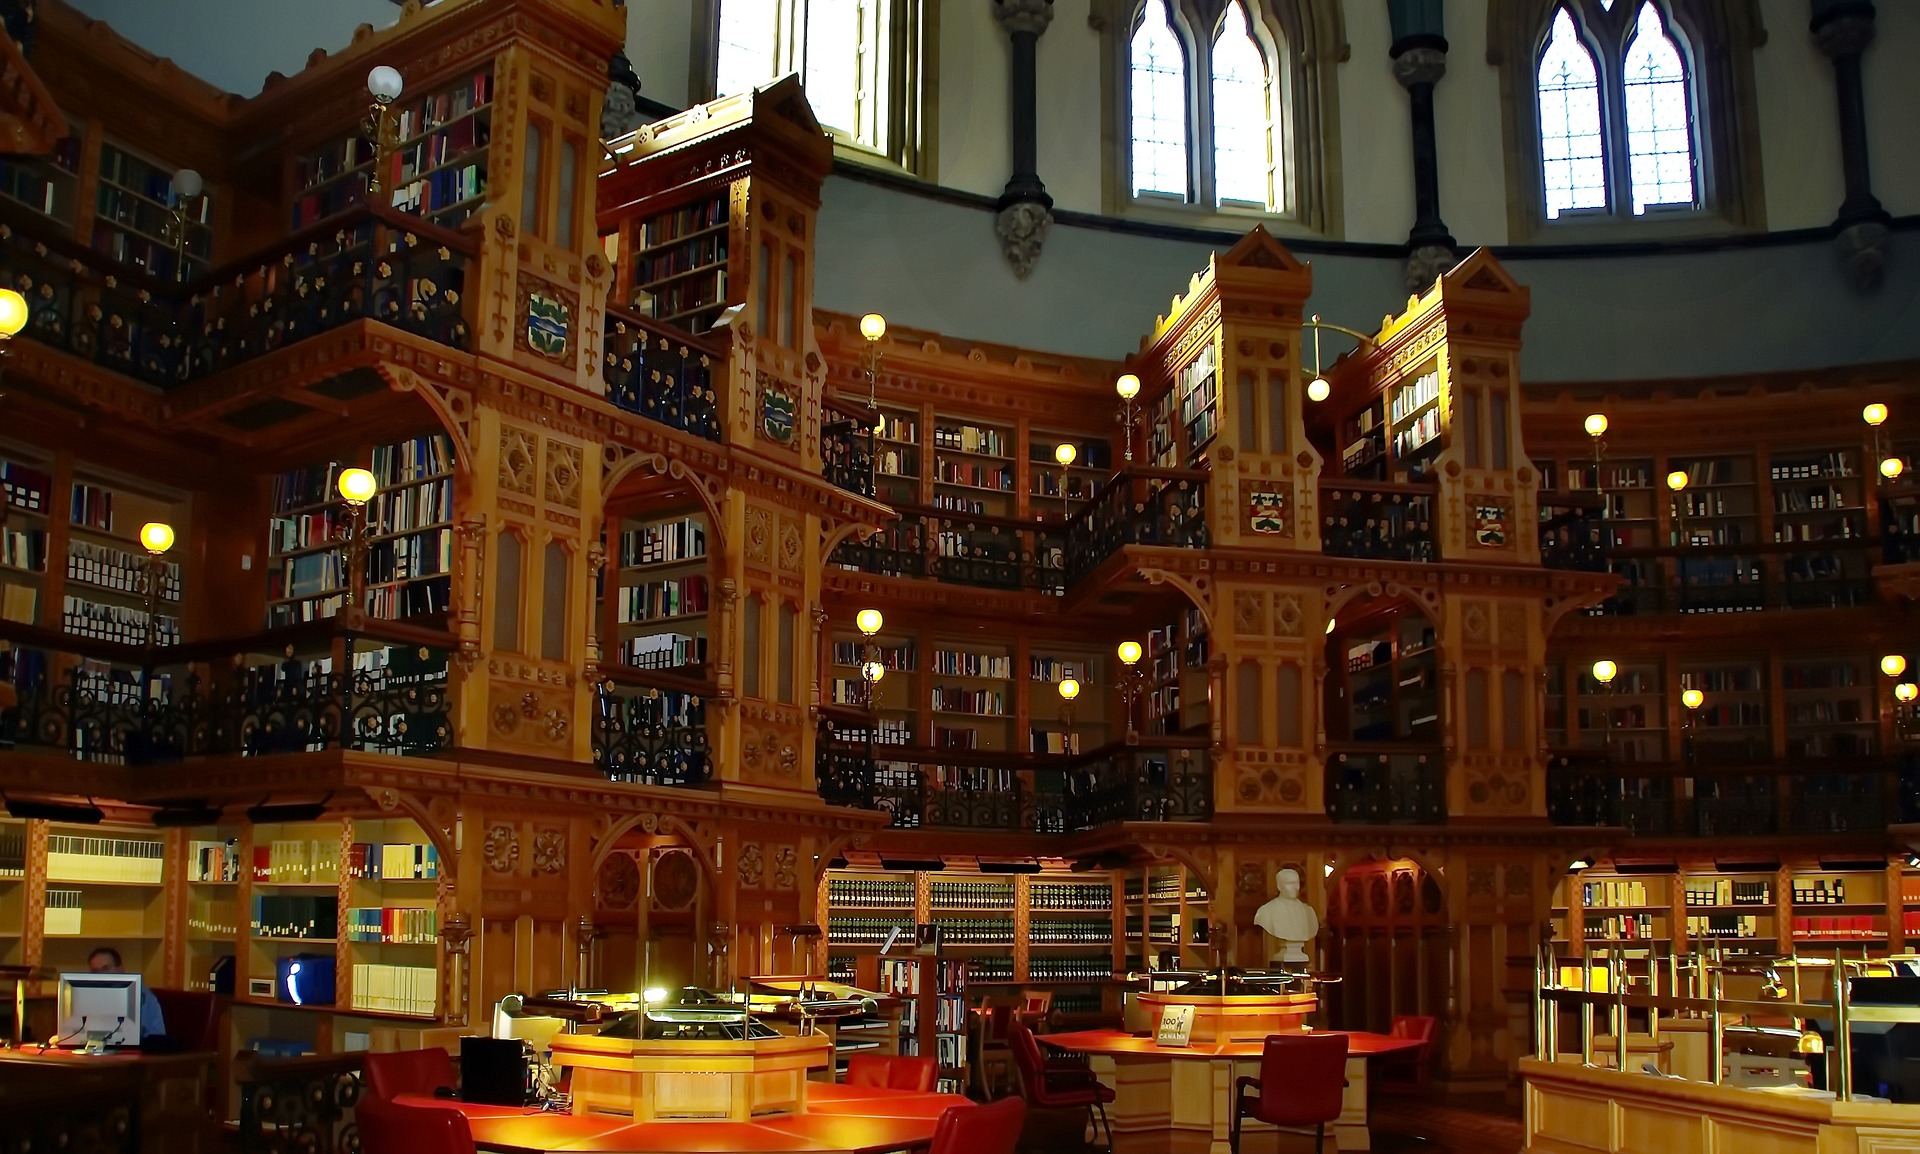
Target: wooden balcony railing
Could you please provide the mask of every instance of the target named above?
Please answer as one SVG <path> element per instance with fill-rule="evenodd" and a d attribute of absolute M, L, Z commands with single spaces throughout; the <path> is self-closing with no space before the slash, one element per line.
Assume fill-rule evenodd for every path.
<path fill-rule="evenodd" d="M 1351 743 L 1330 746 L 1325 771 L 1326 813 L 1332 821 L 1346 823 L 1435 825 L 1444 822 L 1446 814 L 1445 764 L 1443 750 L 1437 745 L 1398 743 Z"/>
<path fill-rule="evenodd" d="M 366 204 L 291 237 L 267 250 L 183 284 L 160 280 L 120 265 L 56 232 L 48 222 L 16 207 L 0 206 L 0 282 L 21 292 L 29 304 L 25 336 L 157 387 L 171 389 L 357 319 L 378 320 L 457 349 L 468 348 L 469 329 L 464 300 L 476 240 L 380 205 Z"/>
<path fill-rule="evenodd" d="M 10 748 L 36 748 L 98 763 L 147 765 L 205 756 L 248 756 L 342 748 L 405 756 L 435 756 L 452 744 L 447 706 L 447 635 L 387 622 L 369 622 L 354 637 L 388 642 L 382 650 L 358 652 L 350 675 L 340 668 L 353 645 L 341 643 L 346 631 L 327 621 L 247 638 L 146 649 L 84 639 L 13 623 L 0 623 L 0 636 L 10 647 L 0 658 L 0 675 L 14 687 L 15 701 L 0 714 L 0 737 Z"/>
<path fill-rule="evenodd" d="M 823 720 L 817 747 L 816 770 L 821 795 L 831 803 L 886 811 L 894 828 L 973 830 L 1061 834 L 1127 821 L 1208 821 L 1212 813 L 1212 774 L 1204 740 L 1147 738 L 1135 744 L 1116 743 L 1078 755 L 1027 755 L 911 747 L 873 743 L 868 725 L 852 717 Z"/>
<path fill-rule="evenodd" d="M 1208 472 L 1195 470 L 1171 470 L 1142 468 L 1116 474 L 1067 521 L 1066 577 L 1069 584 L 1080 579 L 1127 545 L 1151 545 L 1184 548 L 1206 548 L 1209 538 L 1205 517 Z"/>
<path fill-rule="evenodd" d="M 1437 491 L 1433 482 L 1404 484 L 1337 478 L 1321 480 L 1320 491 L 1322 551 L 1328 555 L 1387 560 L 1437 561 L 1433 506 Z"/>
<path fill-rule="evenodd" d="M 675 787 L 702 787 L 713 778 L 705 704 L 712 693 L 706 682 L 665 672 L 618 668 L 604 672 L 599 690 L 593 737 L 595 764 L 612 781 Z"/>
<path fill-rule="evenodd" d="M 1821 763 L 1755 761 L 1744 765 L 1622 764 L 1578 754 L 1555 756 L 1548 768 L 1548 815 L 1556 825 L 1622 827 L 1640 837 L 1710 837 L 1881 833 L 1891 824 L 1920 820 L 1920 766 L 1911 758 L 1862 757 Z"/>

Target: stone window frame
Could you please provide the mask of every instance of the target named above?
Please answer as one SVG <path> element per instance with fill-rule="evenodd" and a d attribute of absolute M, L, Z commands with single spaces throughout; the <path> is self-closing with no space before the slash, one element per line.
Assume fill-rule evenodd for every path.
<path fill-rule="evenodd" d="M 1275 212 L 1153 195 L 1133 196 L 1130 164 L 1130 40 L 1147 0 L 1092 0 L 1088 23 L 1101 35 L 1102 207 L 1104 214 L 1151 222 L 1243 232 L 1257 222 L 1282 235 L 1315 235 L 1335 239 L 1344 236 L 1337 66 L 1350 59 L 1341 0 L 1243 0 L 1264 49 L 1282 46 L 1285 72 L 1279 79 L 1283 106 L 1273 134 L 1287 145 L 1275 166 L 1285 189 L 1285 211 Z M 1210 98 L 1211 76 L 1200 77 L 1193 50 L 1198 29 L 1215 30 L 1228 0 L 1171 0 L 1175 30 L 1188 52 L 1188 140 L 1195 198 L 1211 184 L 1200 177 L 1213 161 L 1197 145 L 1212 136 L 1198 122 L 1207 101 L 1195 97 L 1204 88 Z"/>
<path fill-rule="evenodd" d="M 1599 12 L 1599 0 L 1490 0 L 1487 18 L 1487 60 L 1499 74 L 1508 215 L 1508 243 L 1583 243 L 1591 241 L 1647 240 L 1765 230 L 1765 205 L 1753 54 L 1767 39 L 1756 0 L 1616 0 L 1606 19 L 1631 24 L 1643 3 L 1654 2 L 1685 60 L 1694 104 L 1699 200 L 1696 208 L 1661 208 L 1640 217 L 1616 200 L 1607 212 L 1564 214 L 1558 219 L 1547 219 L 1538 117 L 1537 68 L 1557 11 L 1568 7 L 1597 60 L 1605 122 L 1612 124 L 1614 117 L 1605 110 L 1620 76 L 1619 62 L 1606 60 L 1589 33 L 1587 8 Z M 1609 173 L 1628 162 L 1608 130 Z"/>

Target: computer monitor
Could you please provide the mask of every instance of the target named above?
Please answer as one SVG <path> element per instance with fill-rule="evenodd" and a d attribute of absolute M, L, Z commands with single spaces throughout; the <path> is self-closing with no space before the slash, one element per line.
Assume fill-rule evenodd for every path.
<path fill-rule="evenodd" d="M 57 992 L 59 1045 L 82 1046 L 90 1053 L 99 1053 L 114 1046 L 138 1046 L 141 1040 L 140 1017 L 143 995 L 142 978 L 136 974 L 82 972 L 61 974 Z"/>

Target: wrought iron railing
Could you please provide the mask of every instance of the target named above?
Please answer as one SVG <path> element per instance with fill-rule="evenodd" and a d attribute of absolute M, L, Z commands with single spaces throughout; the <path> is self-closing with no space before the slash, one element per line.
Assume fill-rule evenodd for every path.
<path fill-rule="evenodd" d="M 0 657 L 0 674 L 14 687 L 16 702 L 0 714 L 0 740 L 12 747 L 56 751 L 84 761 L 136 765 L 163 763 L 197 756 L 272 754 L 342 748 L 405 756 L 434 756 L 452 745 L 447 693 L 447 649 L 425 643 L 410 631 L 386 625 L 365 629 L 357 646 L 306 628 L 213 645 L 141 648 L 92 642 L 7 622 L 0 634 L 12 647 Z M 355 650 L 351 674 L 342 670 L 349 649 Z M 365 649 L 367 639 L 386 640 L 379 649 Z"/>
<path fill-rule="evenodd" d="M 598 688 L 593 737 L 594 763 L 611 781 L 678 787 L 702 786 L 713 778 L 706 715 L 707 694 L 705 684 L 659 672 L 619 669 L 608 672 Z"/>
<path fill-rule="evenodd" d="M 256 254 L 184 284 L 162 280 L 117 263 L 48 229 L 47 222 L 19 209 L 0 207 L 0 282 L 21 292 L 29 304 L 25 336 L 157 387 L 167 388 L 201 378 L 357 319 L 378 320 L 460 350 L 469 347 L 466 289 L 475 240 L 389 208 L 363 205 Z"/>
<path fill-rule="evenodd" d="M 1142 468 L 1115 475 L 1067 521 L 1066 578 L 1069 584 L 1082 578 L 1126 545 L 1150 545 L 1183 548 L 1206 548 L 1209 538 L 1205 515 L 1209 475 L 1206 471 L 1148 469 Z"/>
<path fill-rule="evenodd" d="M 1857 834 L 1882 832 L 1890 824 L 1914 819 L 1920 796 L 1907 788 L 1903 769 L 1887 758 L 1838 759 L 1838 764 L 1751 762 L 1742 766 L 1706 767 L 1677 764 L 1614 764 L 1597 757 L 1561 755 L 1550 761 L 1547 778 L 1549 819 L 1560 826 L 1620 826 L 1641 837 L 1727 837 L 1796 834 Z"/>
<path fill-rule="evenodd" d="M 723 347 L 610 304 L 606 310 L 603 377 L 607 400 L 619 408 L 658 423 L 716 442 L 723 440 L 716 379 L 724 362 Z"/>
<path fill-rule="evenodd" d="M 1433 484 L 1404 484 L 1337 478 L 1322 480 L 1320 490 L 1322 552 L 1328 555 L 1387 560 L 1431 561 L 1438 560 L 1433 511 L 1436 489 Z"/>
<path fill-rule="evenodd" d="M 1444 822 L 1446 813 L 1445 762 L 1442 750 L 1437 746 L 1374 743 L 1359 743 L 1330 747 L 1324 778 L 1326 812 L 1330 820 L 1346 823 L 1435 825 Z"/>
<path fill-rule="evenodd" d="M 1032 522 L 912 505 L 896 507 L 901 517 L 869 538 L 842 542 L 831 557 L 832 563 L 878 575 L 924 578 L 977 587 L 1061 594 L 1066 586 L 1065 553 L 1060 522 Z"/>
<path fill-rule="evenodd" d="M 863 402 L 855 402 L 843 397 L 829 395 L 824 398 L 820 433 L 823 476 L 836 487 L 868 497 L 876 495 L 875 468 L 875 430 L 878 419 L 877 411 Z"/>
<path fill-rule="evenodd" d="M 1595 572 L 1607 572 L 1610 533 L 1604 518 L 1604 504 L 1598 496 L 1585 493 L 1572 494 L 1544 491 L 1539 494 L 1539 545 L 1543 567 Z"/>
<path fill-rule="evenodd" d="M 238 1137 L 241 1154 L 354 1154 L 362 1148 L 355 1109 L 363 1094 L 361 1053 L 269 1059 L 244 1050 L 234 1055 L 234 1074 L 240 1094 Z"/>
<path fill-rule="evenodd" d="M 1084 754 L 1028 756 L 870 744 L 868 727 L 857 721 L 824 721 L 815 759 L 820 792 L 829 802 L 886 811 L 894 828 L 975 830 L 1053 834 L 1074 832 L 1120 822 L 1205 822 L 1213 815 L 1211 761 L 1203 741 L 1147 738 L 1135 744 L 1116 743 Z"/>
<path fill-rule="evenodd" d="M 1616 549 L 1609 558 L 1610 568 L 1626 580 L 1611 598 L 1587 612 L 1591 615 L 1627 615 L 1661 613 L 1708 614 L 1859 607 L 1873 604 L 1877 596 L 1871 572 L 1872 544 L 1863 538 L 1747 546 L 1678 546 L 1656 549 Z"/>

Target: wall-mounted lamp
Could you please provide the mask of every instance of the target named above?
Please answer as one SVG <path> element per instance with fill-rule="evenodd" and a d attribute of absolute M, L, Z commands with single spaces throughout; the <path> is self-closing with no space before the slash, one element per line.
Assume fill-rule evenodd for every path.
<path fill-rule="evenodd" d="M 1306 395 L 1309 400 L 1316 403 L 1324 401 L 1330 396 L 1331 388 L 1323 373 L 1320 343 L 1320 329 L 1329 329 L 1353 337 L 1364 347 L 1371 344 L 1374 339 L 1371 335 L 1343 326 L 1323 321 L 1319 314 L 1314 314 L 1303 328 L 1312 329 L 1314 336 L 1314 361 L 1313 374 L 1306 387 Z"/>
<path fill-rule="evenodd" d="M 1682 718 L 1682 745 L 1683 761 L 1690 766 L 1696 761 L 1696 740 L 1694 734 L 1697 722 L 1697 713 L 1704 702 L 1704 694 L 1700 689 L 1689 687 L 1682 690 L 1681 701 L 1686 711 Z"/>
<path fill-rule="evenodd" d="M 1593 487 L 1596 494 L 1604 492 L 1601 471 L 1605 448 L 1604 436 L 1609 426 L 1609 420 L 1604 413 L 1594 413 L 1587 416 L 1583 423 L 1584 432 L 1590 437 L 1593 448 Z"/>
<path fill-rule="evenodd" d="M 1063 753 L 1076 753 L 1073 731 L 1074 727 L 1074 703 L 1081 691 L 1081 684 L 1075 677 L 1067 676 L 1058 682 L 1057 690 L 1061 700 L 1061 719 L 1066 731 Z"/>
<path fill-rule="evenodd" d="M 183 282 L 187 280 L 187 254 L 191 229 L 199 220 L 205 181 L 198 172 L 190 168 L 183 168 L 174 173 L 171 181 L 173 197 L 164 224 L 175 251 L 176 259 L 175 273 L 176 279 Z"/>
<path fill-rule="evenodd" d="M 1884 675 L 1894 678 L 1899 677 L 1907 669 L 1907 660 L 1903 655 L 1895 654 L 1889 654 L 1882 657 L 1880 661 L 1880 668 Z"/>
<path fill-rule="evenodd" d="M 1612 683 L 1617 675 L 1618 671 L 1617 663 L 1608 659 L 1602 659 L 1594 662 L 1591 668 L 1591 672 L 1595 681 L 1604 686 Z"/>
<path fill-rule="evenodd" d="M 877 712 L 879 703 L 878 688 L 885 675 L 886 670 L 882 652 L 875 638 L 884 623 L 883 614 L 876 608 L 865 608 L 856 613 L 855 624 L 863 636 L 860 670 L 862 676 L 864 704 L 869 710 Z"/>
<path fill-rule="evenodd" d="M 366 505 L 375 496 L 378 486 L 374 474 L 363 468 L 349 468 L 342 471 L 337 482 L 337 489 L 347 508 L 348 516 L 340 531 L 346 577 L 345 605 L 350 608 L 355 605 L 357 591 L 363 580 L 367 545 Z"/>
<path fill-rule="evenodd" d="M 11 339 L 25 328 L 29 316 L 27 302 L 22 294 L 10 288 L 0 288 L 0 374 L 4 374 L 5 360 L 11 354 Z"/>
<path fill-rule="evenodd" d="M 1613 685 L 1619 670 L 1616 662 L 1609 659 L 1600 659 L 1593 663 L 1590 671 L 1593 678 L 1608 696 L 1602 705 L 1603 729 L 1603 748 L 1611 757 L 1611 743 L 1612 699 Z"/>
<path fill-rule="evenodd" d="M 369 71 L 367 79 L 367 90 L 373 100 L 363 126 L 363 132 L 374 148 L 374 159 L 368 182 L 369 194 L 384 192 L 384 176 L 390 165 L 393 151 L 398 147 L 401 138 L 399 120 L 392 106 L 402 93 L 405 84 L 399 70 L 380 64 Z"/>
<path fill-rule="evenodd" d="M 864 358 L 864 370 L 869 386 L 869 407 L 877 410 L 877 377 L 879 362 L 879 343 L 887 332 L 887 323 L 880 313 L 867 313 L 859 321 L 860 331 L 866 342 Z M 882 432 L 882 427 L 876 425 L 876 433 Z"/>
<path fill-rule="evenodd" d="M 1121 413 L 1116 415 L 1124 427 L 1125 460 L 1130 463 L 1133 458 L 1132 444 L 1133 436 L 1133 402 L 1141 390 L 1141 381 L 1137 375 L 1129 373 L 1121 375 L 1116 381 L 1115 389 L 1123 404 Z"/>
<path fill-rule="evenodd" d="M 1898 456 L 1887 456 L 1880 462 L 1879 471 L 1882 476 L 1889 480 L 1897 480 L 1904 472 L 1904 462 Z"/>
<path fill-rule="evenodd" d="M 1690 478 L 1685 470 L 1673 470 L 1667 474 L 1665 482 L 1672 495 L 1670 499 L 1670 510 L 1675 520 L 1676 530 L 1675 543 L 1681 545 L 1690 544 L 1685 525 L 1685 512 L 1680 495 L 1688 486 Z"/>
<path fill-rule="evenodd" d="M 1122 666 L 1117 683 L 1121 698 L 1126 736 L 1130 738 L 1135 735 L 1134 718 L 1134 704 L 1144 688 L 1145 672 L 1139 664 L 1143 655 L 1143 648 L 1137 641 L 1127 640 L 1119 643 L 1116 652 Z"/>
<path fill-rule="evenodd" d="M 148 553 L 145 566 L 144 587 L 145 615 L 144 644 L 149 649 L 156 644 L 162 586 L 166 569 L 165 555 L 175 543 L 175 532 L 169 524 L 155 521 L 144 524 L 139 532 L 139 540 Z"/>

